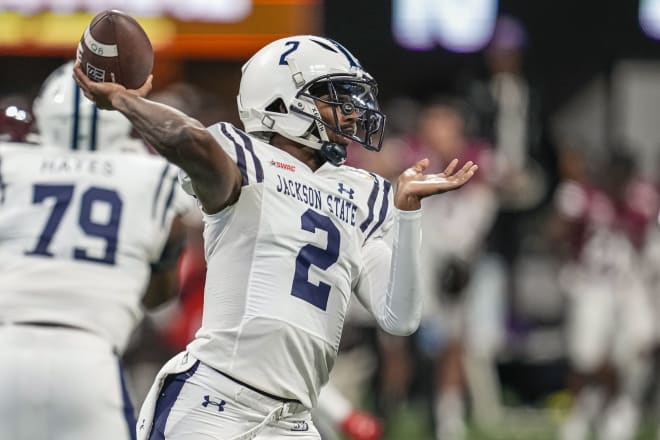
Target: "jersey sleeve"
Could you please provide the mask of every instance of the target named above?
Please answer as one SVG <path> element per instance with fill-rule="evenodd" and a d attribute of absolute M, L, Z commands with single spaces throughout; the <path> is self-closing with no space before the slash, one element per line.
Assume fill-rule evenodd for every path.
<path fill-rule="evenodd" d="M 195 205 L 195 199 L 186 193 L 185 189 L 180 184 L 180 169 L 173 165 L 165 162 L 159 176 L 153 198 L 152 216 L 155 223 L 160 228 L 159 235 L 168 236 L 174 217 L 187 215 Z M 167 240 L 163 239 L 158 241 L 162 244 L 153 248 L 150 257 L 150 263 L 156 263 L 160 260 L 164 246 Z"/>
<path fill-rule="evenodd" d="M 405 336 L 413 333 L 419 325 L 422 313 L 422 290 L 420 281 L 419 264 L 421 241 L 421 211 L 403 211 L 395 210 L 392 217 L 392 226 L 385 235 L 369 239 L 362 248 L 363 267 L 354 291 L 361 303 L 371 312 L 379 326 L 388 333 Z"/>
<path fill-rule="evenodd" d="M 264 179 L 263 167 L 260 159 L 256 154 L 252 139 L 247 134 L 228 123 L 222 122 L 206 128 L 213 136 L 223 150 L 237 165 L 241 174 L 242 186 L 246 186 L 258 183 L 262 183 Z M 178 174 L 179 183 L 183 190 L 190 195 L 195 196 L 191 178 L 181 169 Z"/>
<path fill-rule="evenodd" d="M 382 329 L 390 333 L 400 335 L 408 335 L 415 331 L 421 318 L 422 302 L 419 269 L 421 237 L 421 211 L 408 212 L 395 209 L 393 203 L 393 196 L 390 183 L 375 176 L 374 185 L 368 201 L 369 214 L 361 226 L 365 235 L 364 243 L 361 249 L 363 265 L 354 290 L 359 300 L 372 314 Z"/>
<path fill-rule="evenodd" d="M 386 239 L 391 245 L 391 238 L 390 233 L 393 223 L 393 189 L 391 183 L 385 179 L 373 173 L 368 173 L 373 177 L 371 187 L 368 192 L 368 196 L 366 203 L 367 217 L 361 222 L 359 227 L 364 235 L 363 245 L 365 245 L 371 240 Z"/>
<path fill-rule="evenodd" d="M 255 151 L 252 138 L 247 134 L 228 123 L 223 122 L 214 125 L 208 128 L 208 130 L 218 142 L 223 150 L 228 154 L 237 165 L 240 171 L 242 180 L 242 186 L 246 186 L 264 182 L 264 173 L 262 164 L 260 159 Z"/>

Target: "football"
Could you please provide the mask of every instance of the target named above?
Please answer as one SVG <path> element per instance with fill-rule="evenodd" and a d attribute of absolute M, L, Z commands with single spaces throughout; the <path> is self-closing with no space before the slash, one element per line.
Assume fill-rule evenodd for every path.
<path fill-rule="evenodd" d="M 129 89 L 136 89 L 143 85 L 151 72 L 153 67 L 154 54 L 152 45 L 145 31 L 134 18 L 118 10 L 106 10 L 96 15 L 84 32 L 79 43 L 77 51 L 77 59 L 80 63 L 81 68 L 90 79 L 97 82 L 113 82 L 118 83 Z"/>

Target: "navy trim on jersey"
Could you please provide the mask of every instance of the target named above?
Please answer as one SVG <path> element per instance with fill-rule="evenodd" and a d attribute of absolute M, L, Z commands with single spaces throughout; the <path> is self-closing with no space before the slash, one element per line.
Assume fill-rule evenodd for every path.
<path fill-rule="evenodd" d="M 386 180 L 384 180 L 383 195 L 383 199 L 380 210 L 379 217 L 378 221 L 370 232 L 367 236 L 367 239 L 381 226 L 385 219 L 387 214 L 389 202 L 389 192 L 392 185 Z"/>
<path fill-rule="evenodd" d="M 226 124 L 221 122 L 220 127 L 223 134 L 234 144 L 236 152 L 237 161 L 237 165 L 240 171 L 242 178 L 242 186 L 246 186 L 249 184 L 246 163 L 245 154 L 242 147 L 231 135 L 226 128 Z"/>
<path fill-rule="evenodd" d="M 79 128 L 80 120 L 79 122 L 80 114 L 80 96 L 81 92 L 79 87 L 74 83 L 74 95 L 73 110 L 74 108 L 73 120 L 71 144 L 71 149 L 76 150 L 78 149 L 78 140 Z"/>
<path fill-rule="evenodd" d="M 157 186 L 156 189 L 153 200 L 152 213 L 152 218 L 156 218 L 156 211 L 157 203 L 163 184 L 166 175 L 167 175 L 170 165 L 166 164 L 162 172 Z"/>
<path fill-rule="evenodd" d="M 5 192 L 7 185 L 7 184 L 4 180 L 2 170 L 2 158 L 0 155 L 0 204 L 4 204 L 5 200 Z"/>
<path fill-rule="evenodd" d="M 374 207 L 378 192 L 379 192 L 379 181 L 376 175 L 370 172 L 374 179 L 374 184 L 368 200 L 368 205 L 369 211 L 367 219 L 364 220 L 360 226 L 361 231 L 364 233 L 372 221 L 374 217 Z"/>
<path fill-rule="evenodd" d="M 128 391 L 125 378 L 124 370 L 120 360 L 119 363 L 119 373 L 121 385 L 123 404 L 123 411 L 125 419 L 127 423 L 127 427 L 129 431 L 129 438 L 132 440 L 136 440 L 137 437 L 136 432 L 136 426 L 137 422 L 134 410 Z"/>
<path fill-rule="evenodd" d="M 165 206 L 163 210 L 161 221 L 161 226 L 165 226 L 165 222 L 167 217 L 167 214 L 169 209 L 172 204 L 174 197 L 176 186 L 178 183 L 178 179 L 176 176 L 172 178 L 172 184 L 170 190 L 170 191 L 166 200 Z"/>
<path fill-rule="evenodd" d="M 93 104 L 92 117 L 91 125 L 90 148 L 91 151 L 95 151 L 97 148 L 97 136 L 99 111 L 97 106 Z"/>
<path fill-rule="evenodd" d="M 250 153 L 252 157 L 255 168 L 255 172 L 257 181 L 259 183 L 263 182 L 264 176 L 263 169 L 260 161 L 256 155 L 254 151 L 253 145 L 251 140 L 248 135 L 240 130 L 235 130 L 242 139 L 244 143 L 245 147 Z"/>
<path fill-rule="evenodd" d="M 175 375 L 171 375 L 167 377 L 160 391 L 160 395 L 157 401 L 154 416 L 154 423 L 148 440 L 165 440 L 164 434 L 168 417 L 173 406 L 186 382 L 186 380 L 193 376 L 200 363 L 198 360 L 190 369 L 185 372 Z"/>

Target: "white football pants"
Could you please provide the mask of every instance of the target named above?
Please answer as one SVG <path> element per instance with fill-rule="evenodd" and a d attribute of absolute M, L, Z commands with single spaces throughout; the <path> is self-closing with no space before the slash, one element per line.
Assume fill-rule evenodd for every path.
<path fill-rule="evenodd" d="M 23 440 L 130 440 L 135 438 L 135 416 L 125 386 L 119 361 L 109 344 L 100 337 L 86 331 L 68 328 L 5 324 L 0 323 L 0 439 Z"/>
<path fill-rule="evenodd" d="M 153 440 L 213 440 L 256 439 L 260 440 L 277 439 L 320 440 L 320 436 L 311 419 L 310 411 L 298 403 L 283 405 L 281 401 L 270 398 L 238 383 L 196 360 L 192 366 L 180 373 L 167 375 L 158 393 L 150 392 L 140 413 L 138 430 L 139 436 Z M 162 379 L 163 370 L 167 370 L 167 364 L 157 378 L 157 382 Z M 153 423 L 146 422 L 151 428 L 143 426 L 145 418 Z M 144 414 L 153 410 L 153 414 Z"/>

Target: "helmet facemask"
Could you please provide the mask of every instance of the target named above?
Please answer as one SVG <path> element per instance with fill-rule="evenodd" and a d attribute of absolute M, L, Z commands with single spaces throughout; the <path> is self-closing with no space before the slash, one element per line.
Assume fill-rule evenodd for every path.
<path fill-rule="evenodd" d="M 329 130 L 372 151 L 381 151 L 386 117 L 380 110 L 377 100 L 377 85 L 372 79 L 347 76 L 343 74 L 335 75 L 330 74 L 322 76 L 308 83 L 298 93 L 296 98 L 300 99 L 311 100 L 317 109 L 319 104 L 332 107 L 333 121 L 328 121 L 323 119 L 318 112 L 312 109 L 312 113 L 292 105 L 291 110 L 302 114 L 314 120 L 320 138 L 325 142 L 332 142 L 324 131 Z M 358 116 L 354 124 L 347 124 L 342 127 L 340 121 L 340 114 L 347 116 L 354 113 Z"/>

